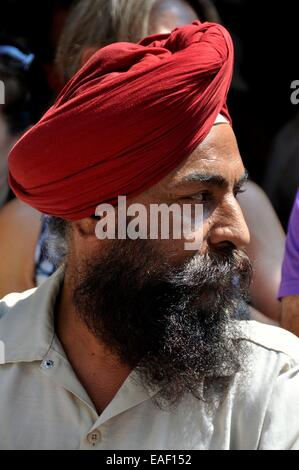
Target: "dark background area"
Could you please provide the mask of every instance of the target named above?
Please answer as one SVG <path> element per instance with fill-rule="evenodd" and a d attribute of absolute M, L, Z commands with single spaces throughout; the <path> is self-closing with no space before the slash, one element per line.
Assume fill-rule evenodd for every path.
<path fill-rule="evenodd" d="M 239 139 L 242 155 L 253 179 L 262 184 L 269 155 L 273 138 L 282 126 L 298 112 L 299 108 L 291 104 L 290 98 L 291 94 L 290 86 L 293 80 L 299 79 L 298 43 L 299 19 L 297 2 L 287 0 L 283 2 L 271 2 L 264 0 L 215 0 L 224 23 L 241 42 L 242 52 L 240 67 L 242 75 L 246 80 L 248 87 L 248 92 L 239 94 L 240 101 L 234 103 L 233 112 L 234 123 Z"/>

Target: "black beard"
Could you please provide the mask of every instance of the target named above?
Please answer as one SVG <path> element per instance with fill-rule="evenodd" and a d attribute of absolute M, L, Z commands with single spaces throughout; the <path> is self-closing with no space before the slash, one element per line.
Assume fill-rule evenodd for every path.
<path fill-rule="evenodd" d="M 112 241 L 100 260 L 85 262 L 75 274 L 75 286 L 73 300 L 77 314 L 86 324 L 92 333 L 102 342 L 125 364 L 136 369 L 143 385 L 148 388 L 159 388 L 158 400 L 161 406 L 177 404 L 186 392 L 205 400 L 204 391 L 219 387 L 224 392 L 237 373 L 242 368 L 247 352 L 239 334 L 240 312 L 247 309 L 248 291 L 251 278 L 251 264 L 246 254 L 230 247 L 222 251 L 211 251 L 203 256 L 196 255 L 181 266 L 170 266 L 151 241 Z"/>

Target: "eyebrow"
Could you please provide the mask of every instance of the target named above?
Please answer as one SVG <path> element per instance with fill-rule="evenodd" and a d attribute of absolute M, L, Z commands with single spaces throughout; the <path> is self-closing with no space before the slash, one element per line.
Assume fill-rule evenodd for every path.
<path fill-rule="evenodd" d="M 219 174 L 214 174 L 202 172 L 198 173 L 197 171 L 196 173 L 192 173 L 184 177 L 178 184 L 179 185 L 194 183 L 202 183 L 210 185 L 217 186 L 221 188 L 225 188 L 229 186 L 228 180 Z M 249 171 L 245 170 L 244 175 L 235 183 L 234 187 L 236 188 L 240 187 L 248 180 L 249 176 L 248 172 Z"/>

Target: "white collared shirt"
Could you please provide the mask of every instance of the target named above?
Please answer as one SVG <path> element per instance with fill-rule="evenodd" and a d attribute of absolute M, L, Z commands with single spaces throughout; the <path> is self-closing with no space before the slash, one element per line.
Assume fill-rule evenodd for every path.
<path fill-rule="evenodd" d="M 177 408 L 165 412 L 156 407 L 151 395 L 135 382 L 133 371 L 103 413 L 99 417 L 91 400 L 76 376 L 54 332 L 53 309 L 64 273 L 60 270 L 39 288 L 20 294 L 11 294 L 0 302 L 0 357 L 5 364 L 0 365 L 0 449 L 92 449 L 117 450 L 146 449 L 150 450 L 231 449 L 299 449 L 299 339 L 282 329 L 251 322 L 243 322 L 252 348 L 251 373 L 246 376 L 238 373 L 223 401 L 211 408 L 191 396 L 186 396 Z"/>

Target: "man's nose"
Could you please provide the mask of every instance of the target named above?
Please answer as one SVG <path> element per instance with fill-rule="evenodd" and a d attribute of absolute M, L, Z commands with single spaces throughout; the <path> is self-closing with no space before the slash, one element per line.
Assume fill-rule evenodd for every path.
<path fill-rule="evenodd" d="M 217 208 L 213 215 L 211 228 L 210 229 L 209 242 L 213 245 L 222 245 L 226 243 L 233 244 L 236 248 L 241 249 L 247 246 L 250 241 L 250 234 L 240 206 L 237 200 L 232 196 L 226 200 L 223 204 Z"/>

